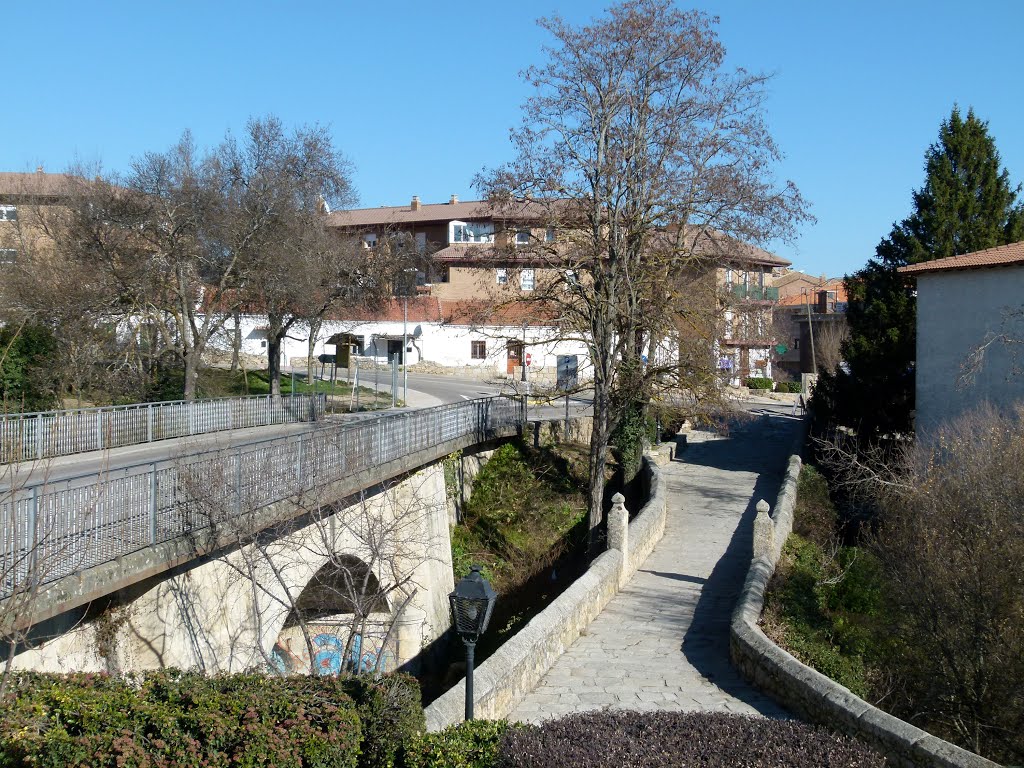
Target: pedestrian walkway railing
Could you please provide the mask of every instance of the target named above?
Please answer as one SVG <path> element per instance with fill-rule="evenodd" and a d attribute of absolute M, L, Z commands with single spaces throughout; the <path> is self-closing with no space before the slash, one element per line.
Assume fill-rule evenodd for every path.
<path fill-rule="evenodd" d="M 220 431 L 317 420 L 323 416 L 326 403 L 325 394 L 295 394 L 280 396 L 265 395 L 245 397 L 146 403 L 117 406 L 0 415 L 0 463 L 36 460 Z"/>
<path fill-rule="evenodd" d="M 320 492 L 332 483 L 369 470 L 368 485 L 388 478 L 372 477 L 374 469 L 419 454 L 420 464 L 442 457 L 453 440 L 471 438 L 467 444 L 483 442 L 507 428 L 521 428 L 527 420 L 525 399 L 501 396 L 397 413 L 345 423 L 325 422 L 309 432 L 143 464 L 120 467 L 52 482 L 32 482 L 0 491 L 0 598 L 5 598 L 142 549 L 189 534 L 297 495 Z"/>

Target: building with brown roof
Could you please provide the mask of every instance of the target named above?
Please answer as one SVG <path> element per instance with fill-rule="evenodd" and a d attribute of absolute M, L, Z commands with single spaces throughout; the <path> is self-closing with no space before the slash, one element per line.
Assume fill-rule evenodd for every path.
<path fill-rule="evenodd" d="M 45 173 L 40 166 L 34 173 L 0 172 L 0 267 L 14 263 L 27 252 L 45 250 L 47 246 L 47 240 L 39 218 L 46 210 L 60 205 L 82 180 L 63 174 Z"/>
<path fill-rule="evenodd" d="M 947 421 L 984 402 L 1002 410 L 1009 410 L 1024 400 L 1024 286 L 1024 241 L 977 252 L 909 265 L 899 271 L 917 280 L 916 429 L 919 435 L 926 434 Z"/>
<path fill-rule="evenodd" d="M 375 247 L 380 239 L 399 231 L 414 238 L 420 252 L 430 256 L 420 275 L 420 291 L 450 306 L 476 307 L 473 315 L 463 310 L 457 314 L 469 327 L 512 327 L 510 316 L 515 314 L 514 324 L 544 327 L 536 301 L 517 304 L 517 300 L 534 297 L 542 286 L 554 285 L 572 271 L 555 257 L 565 236 L 563 209 L 554 212 L 560 221 L 552 221 L 552 207 L 527 200 L 494 207 L 485 201 L 459 201 L 454 195 L 447 203 L 425 204 L 414 196 L 408 206 L 382 207 L 330 213 L 330 222 L 342 232 L 360 237 L 367 248 Z M 702 250 L 712 255 L 719 266 L 714 277 L 725 300 L 723 308 L 724 320 L 714 350 L 724 377 L 736 384 L 749 375 L 771 376 L 772 307 L 777 297 L 771 282 L 775 273 L 791 263 L 756 247 L 717 236 L 701 240 Z M 510 338 L 506 344 L 510 371 L 522 345 Z M 488 304 L 499 308 L 504 317 L 486 317 Z M 582 354 L 585 350 L 577 344 L 572 352 Z"/>

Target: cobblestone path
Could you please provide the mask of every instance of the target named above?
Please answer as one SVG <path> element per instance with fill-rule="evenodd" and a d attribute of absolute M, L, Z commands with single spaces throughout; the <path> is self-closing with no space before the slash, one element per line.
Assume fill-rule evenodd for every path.
<path fill-rule="evenodd" d="M 663 470 L 669 493 L 666 533 L 645 563 L 623 589 L 510 716 L 510 720 L 533 722 L 574 712 L 607 708 L 637 710 L 707 710 L 775 717 L 788 716 L 772 699 L 747 685 L 729 662 L 729 620 L 751 559 L 753 507 L 763 497 L 773 506 L 799 422 L 781 413 L 760 412 L 734 425 L 724 437 L 708 432 L 691 432 L 677 459 Z"/>

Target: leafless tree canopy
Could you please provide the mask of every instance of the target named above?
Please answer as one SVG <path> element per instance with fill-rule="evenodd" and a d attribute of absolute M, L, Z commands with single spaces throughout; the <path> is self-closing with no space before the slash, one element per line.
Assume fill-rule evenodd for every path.
<path fill-rule="evenodd" d="M 936 733 L 987 756 L 1017 764 L 1024 755 L 1024 548 L 1024 521 L 1019 513 L 1024 503 L 1024 480 L 1019 469 L 1024 461 L 1024 411 L 1009 418 L 986 408 L 967 415 L 907 451 L 899 475 L 876 476 L 873 483 L 881 508 L 881 525 L 874 545 L 887 574 L 887 591 L 894 608 L 894 667 L 904 687 L 901 713 Z"/>
<path fill-rule="evenodd" d="M 675 338 L 678 276 L 687 268 L 724 255 L 737 255 L 738 242 L 760 243 L 792 233 L 795 222 L 805 217 L 805 205 L 793 184 L 777 185 L 771 171 L 780 154 L 763 121 L 764 76 L 724 69 L 724 50 L 714 30 L 715 20 L 700 12 L 680 12 L 667 0 L 633 0 L 615 6 L 591 24 L 573 28 L 557 16 L 539 21 L 554 39 L 543 64 L 528 68 L 523 76 L 534 91 L 523 106 L 523 123 L 511 133 L 517 157 L 506 166 L 480 175 L 476 184 L 513 219 L 524 202 L 560 235 L 553 245 L 540 244 L 539 251 L 564 273 L 569 284 L 554 302 L 590 347 L 595 387 L 590 503 L 593 526 L 600 520 L 604 460 L 609 435 L 627 408 L 650 393 L 658 378 L 640 362 L 666 338 Z"/>
<path fill-rule="evenodd" d="M 184 372 L 184 397 L 194 398 L 200 362 L 212 339 L 223 331 L 226 319 L 246 310 L 268 316 L 268 354 L 274 392 L 279 391 L 278 359 L 282 340 L 296 324 L 312 324 L 339 301 L 375 301 L 385 284 L 377 265 L 326 228 L 326 210 L 354 202 L 350 163 L 335 150 L 326 129 L 316 126 L 286 130 L 276 118 L 251 119 L 241 140 L 229 136 L 214 150 L 199 151 L 187 131 L 174 147 L 138 158 L 126 176 L 92 174 L 93 169 L 71 169 L 59 198 L 27 206 L 19 262 L 4 299 L 16 312 L 48 323 L 72 340 L 85 329 L 105 329 L 118 343 L 123 368 L 138 369 L 144 378 L 168 355 Z M 84 350 L 93 339 L 85 339 L 74 348 Z"/>

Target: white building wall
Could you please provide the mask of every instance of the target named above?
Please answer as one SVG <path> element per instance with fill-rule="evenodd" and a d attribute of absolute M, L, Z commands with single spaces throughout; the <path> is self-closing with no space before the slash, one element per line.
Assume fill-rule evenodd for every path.
<path fill-rule="evenodd" d="M 967 356 L 987 339 L 988 334 L 1005 334 L 1018 340 L 1024 340 L 1024 319 L 1011 313 L 1021 311 L 1024 301 L 1024 265 L 921 274 L 917 280 L 916 429 L 918 435 L 925 434 L 983 401 L 987 401 L 999 409 L 1008 409 L 1024 399 L 1024 378 L 1018 370 L 1023 362 L 1020 345 L 994 344 L 986 349 L 983 366 L 971 383 L 961 382 Z"/>
<path fill-rule="evenodd" d="M 590 378 L 587 348 L 582 342 L 555 338 L 554 329 L 541 326 L 526 328 L 525 335 L 522 326 L 494 326 L 480 327 L 432 322 L 409 321 L 404 330 L 408 336 L 407 358 L 410 365 L 424 362 L 452 368 L 465 367 L 493 369 L 496 374 L 507 373 L 507 340 L 526 341 L 526 350 L 531 356 L 530 374 L 540 376 L 554 375 L 558 355 L 578 355 L 580 378 Z M 334 354 L 335 347 L 324 342 L 336 333 L 350 333 L 363 339 L 363 357 L 382 363 L 388 362 L 388 339 L 401 341 L 403 334 L 403 321 L 325 321 L 318 334 L 314 354 Z M 258 356 L 266 355 L 266 318 L 258 316 L 242 316 L 242 353 Z M 282 364 L 304 368 L 308 346 L 308 327 L 296 325 L 283 343 Z M 229 328 L 215 340 L 215 348 L 225 353 L 230 351 L 230 339 L 234 328 Z M 473 341 L 484 343 L 484 358 L 473 358 Z"/>

